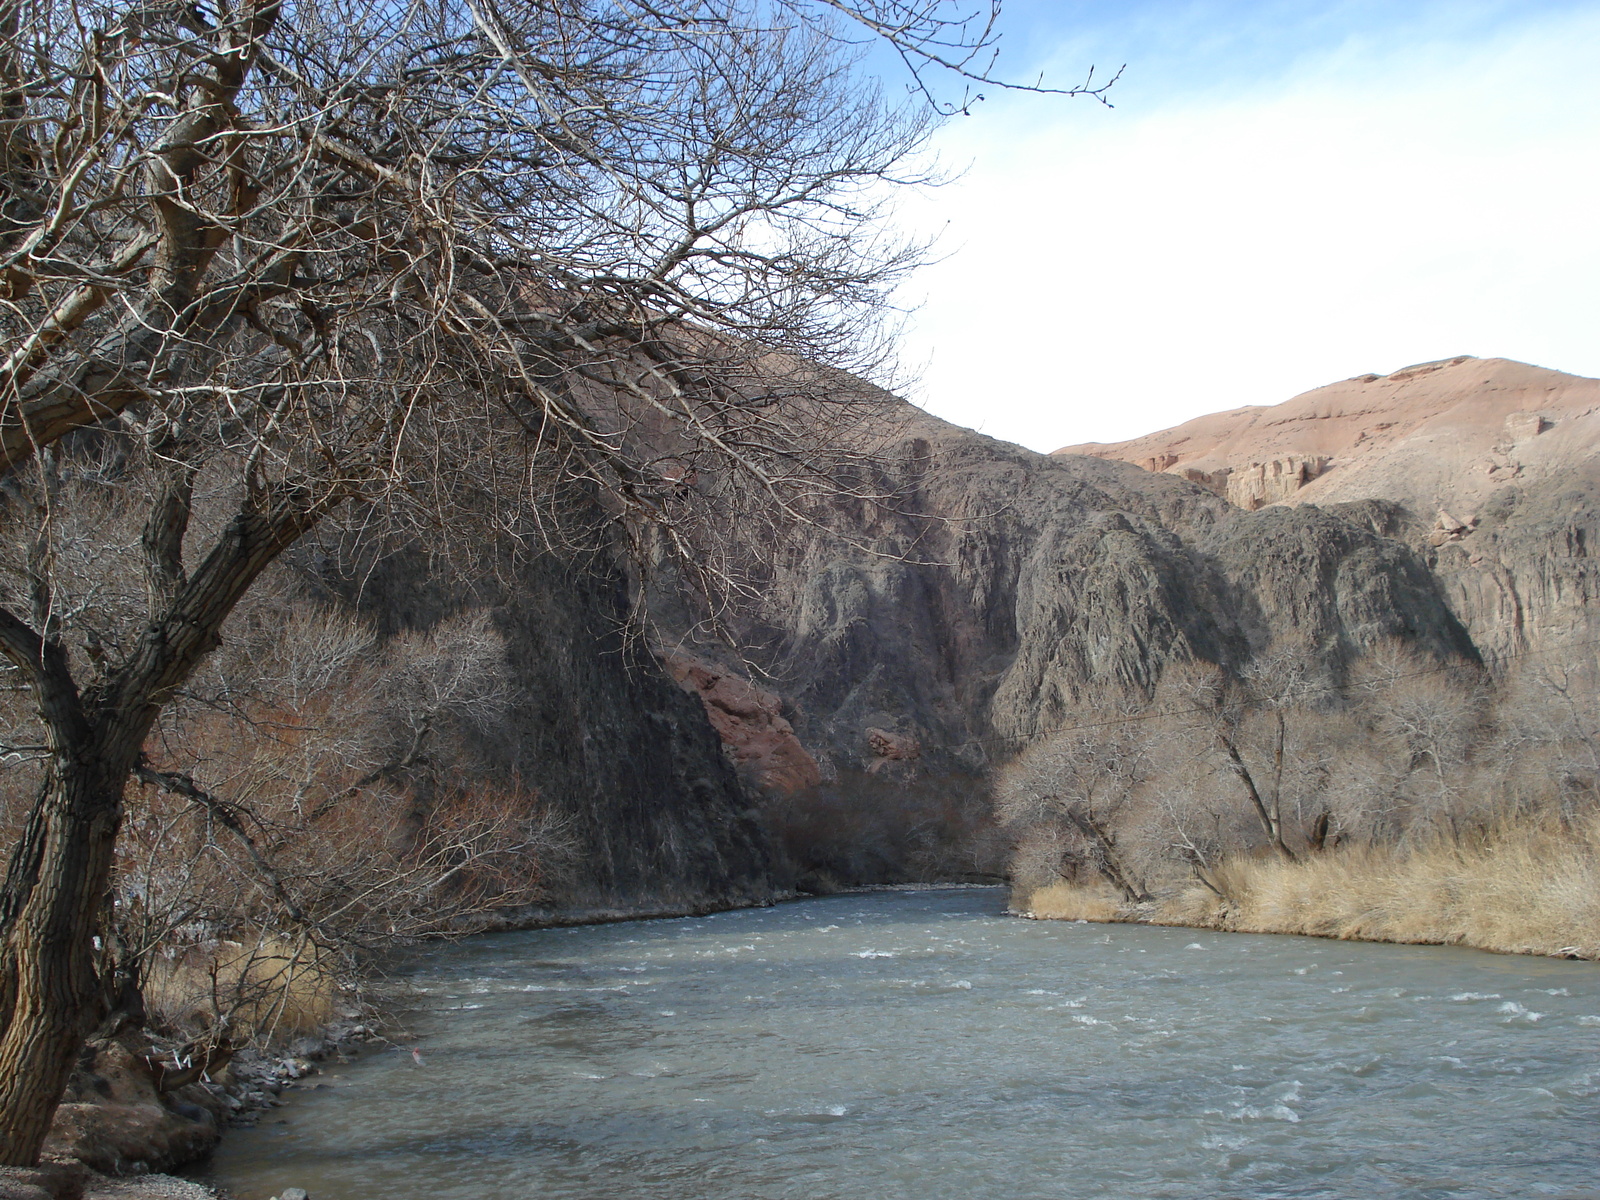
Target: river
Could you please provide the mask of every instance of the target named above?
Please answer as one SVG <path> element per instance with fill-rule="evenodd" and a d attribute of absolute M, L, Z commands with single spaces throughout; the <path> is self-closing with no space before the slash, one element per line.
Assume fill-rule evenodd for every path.
<path fill-rule="evenodd" d="M 847 895 L 699 918 L 490 935 L 419 952 L 406 971 L 423 1065 L 397 1049 L 334 1066 L 255 1128 L 229 1132 L 208 1177 L 250 1200 L 298 1185 L 318 1200 L 1182 1200 L 1600 1197 L 1600 972 L 1595 965 L 1467 951 L 1006 918 L 998 888 Z"/>

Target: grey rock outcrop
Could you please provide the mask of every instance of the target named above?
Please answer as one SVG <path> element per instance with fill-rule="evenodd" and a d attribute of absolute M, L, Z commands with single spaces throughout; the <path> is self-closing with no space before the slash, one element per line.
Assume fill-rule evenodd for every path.
<path fill-rule="evenodd" d="M 873 770 L 884 733 L 919 746 L 907 778 L 985 772 L 1034 737 L 1085 710 L 1148 693 L 1168 663 L 1197 659 L 1233 666 L 1285 639 L 1310 646 L 1337 671 L 1375 641 L 1400 638 L 1442 656 L 1473 657 L 1476 652 L 1418 551 L 1373 523 L 1368 514 L 1306 507 L 1243 511 L 1200 483 L 1093 457 L 1037 455 L 910 411 L 882 454 L 886 475 L 901 489 L 897 515 L 875 517 L 869 551 L 816 535 L 767 579 L 764 601 L 742 631 L 770 688 L 785 697 L 795 733 L 829 773 Z"/>
<path fill-rule="evenodd" d="M 1600 626 L 1596 615 L 1594 547 L 1600 531 L 1594 491 L 1600 476 L 1600 381 L 1505 360 L 1461 356 L 1381 375 L 1366 375 L 1305 393 L 1280 405 L 1213 414 L 1124 443 L 1071 449 L 1197 480 L 1241 507 L 1312 504 L 1334 507 L 1363 502 L 1393 506 L 1381 520 L 1387 534 L 1407 541 L 1433 571 L 1452 610 L 1488 659 L 1531 654 L 1559 658 L 1591 654 Z"/>

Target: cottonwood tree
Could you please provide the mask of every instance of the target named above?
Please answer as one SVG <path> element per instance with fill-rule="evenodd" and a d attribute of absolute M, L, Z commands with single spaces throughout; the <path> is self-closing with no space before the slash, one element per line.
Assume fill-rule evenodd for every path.
<path fill-rule="evenodd" d="M 1049 737 L 1027 749 L 1003 771 L 996 785 L 996 816 L 1024 842 L 1048 850 L 1051 872 L 1068 880 L 1085 864 L 1112 884 L 1130 904 L 1149 899 L 1145 885 L 1118 841 L 1118 824 L 1136 793 L 1154 773 L 1149 729 L 1132 709 L 1125 709 L 1118 717 L 1101 719 Z"/>
<path fill-rule="evenodd" d="M 1268 652 L 1236 673 L 1201 662 L 1168 669 L 1157 692 L 1156 707 L 1170 714 L 1168 741 L 1194 756 L 1216 758 L 1274 851 L 1293 861 L 1298 855 L 1286 836 L 1293 825 L 1298 839 L 1317 849 L 1327 838 L 1330 817 L 1327 808 L 1310 800 L 1319 790 L 1328 760 L 1327 747 L 1318 744 L 1334 694 L 1312 657 L 1295 647 Z"/>
<path fill-rule="evenodd" d="M 790 505 L 835 477 L 824 448 L 866 396 L 836 372 L 876 366 L 876 311 L 917 252 L 883 233 L 882 201 L 932 123 L 928 104 L 891 107 L 852 72 L 850 42 L 862 32 L 884 39 L 914 67 L 982 76 L 992 26 L 930 0 L 682 0 L 418 0 L 414 2 L 2 0 L 0 10 L 0 447 L 6 543 L 0 648 L 35 701 L 44 776 L 0 887 L 0 1162 L 34 1162 L 78 1048 L 101 1014 L 93 951 L 121 823 L 124 789 L 158 715 L 218 641 L 225 618 L 271 562 L 341 506 L 389 529 L 446 525 L 466 505 L 507 533 L 561 526 L 552 496 L 570 484 L 622 522 L 655 523 L 680 547 L 696 510 L 734 511 L 750 497 Z M 144 595 L 108 598 L 63 586 L 61 563 L 102 553 L 136 558 Z M 78 505 L 139 526 L 137 538 L 107 546 Z"/>
<path fill-rule="evenodd" d="M 1471 664 L 1441 663 L 1398 643 L 1384 643 L 1365 656 L 1353 670 L 1349 691 L 1366 715 L 1374 737 L 1391 762 L 1409 810 L 1402 840 L 1447 828 L 1456 833 L 1464 799 L 1475 789 L 1472 777 L 1477 749 L 1489 740 L 1490 697 L 1487 678 Z"/>

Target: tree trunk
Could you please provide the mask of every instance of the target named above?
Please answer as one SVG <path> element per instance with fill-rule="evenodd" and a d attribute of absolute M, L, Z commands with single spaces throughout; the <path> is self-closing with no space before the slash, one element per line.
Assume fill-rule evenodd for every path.
<path fill-rule="evenodd" d="M 1092 816 L 1075 809 L 1068 815 L 1090 844 L 1098 868 L 1103 876 L 1117 888 L 1129 903 L 1141 903 L 1151 898 L 1121 861 L 1116 849 L 1114 836 Z"/>
<path fill-rule="evenodd" d="M 0 1165 L 34 1166 L 83 1042 L 100 1022 L 104 1000 L 94 964 L 94 941 L 110 875 L 121 816 L 126 764 L 109 765 L 104 756 L 86 748 L 86 753 L 58 756 L 14 855 L 0 898 Z"/>
<path fill-rule="evenodd" d="M 1218 741 L 1228 758 L 1231 769 L 1244 785 L 1253 809 L 1272 846 L 1284 857 L 1290 861 L 1298 861 L 1296 856 L 1283 839 L 1280 822 L 1276 821 L 1264 800 L 1249 769 L 1232 740 L 1219 730 L 1217 734 Z"/>

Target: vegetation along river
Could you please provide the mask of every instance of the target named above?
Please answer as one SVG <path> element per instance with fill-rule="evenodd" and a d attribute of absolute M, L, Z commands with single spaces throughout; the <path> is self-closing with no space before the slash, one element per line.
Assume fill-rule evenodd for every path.
<path fill-rule="evenodd" d="M 998 889 L 848 895 L 702 918 L 494 935 L 427 949 L 410 966 L 423 1066 L 396 1050 L 325 1070 L 322 1089 L 302 1093 L 258 1127 L 229 1134 L 215 1162 L 213 1179 L 249 1199 L 300 1185 L 317 1200 L 523 1200 L 874 1200 L 1281 1197 L 1599 1197 L 1600 973 L 1593 965 L 1441 948 L 1361 944 L 1152 927 L 1033 922 L 1004 917 Z"/>

